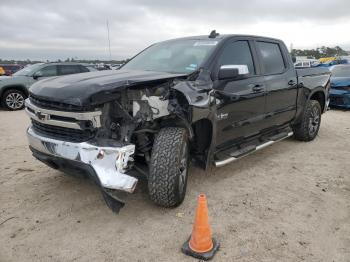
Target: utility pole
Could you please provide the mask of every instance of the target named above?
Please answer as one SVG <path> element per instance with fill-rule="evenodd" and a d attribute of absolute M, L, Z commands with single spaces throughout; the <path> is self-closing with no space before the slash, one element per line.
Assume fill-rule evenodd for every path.
<path fill-rule="evenodd" d="M 109 22 L 107 18 L 107 24 L 106 22 L 107 28 L 108 42 L 109 52 L 110 62 L 112 60 L 111 51 L 110 39 L 109 26 Z"/>

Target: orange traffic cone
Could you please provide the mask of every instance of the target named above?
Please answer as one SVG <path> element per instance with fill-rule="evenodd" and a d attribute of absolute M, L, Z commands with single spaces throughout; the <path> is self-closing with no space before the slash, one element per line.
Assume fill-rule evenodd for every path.
<path fill-rule="evenodd" d="M 196 258 L 204 260 L 208 260 L 212 258 L 217 250 L 219 249 L 219 244 L 215 239 L 211 237 L 211 232 L 208 220 L 208 210 L 207 206 L 206 197 L 204 194 L 200 194 L 198 197 L 197 205 L 193 227 L 191 237 L 182 245 L 182 251 L 184 254 L 192 256 Z"/>

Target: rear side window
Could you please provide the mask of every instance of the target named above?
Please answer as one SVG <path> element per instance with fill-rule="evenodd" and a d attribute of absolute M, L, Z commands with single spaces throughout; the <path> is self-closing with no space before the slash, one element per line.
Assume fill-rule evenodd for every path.
<path fill-rule="evenodd" d="M 226 45 L 224 49 L 219 58 L 219 64 L 220 66 L 225 65 L 247 65 L 249 70 L 249 75 L 253 75 L 255 74 L 255 70 L 252 56 L 248 41 L 235 41 L 237 42 L 230 43 Z"/>
<path fill-rule="evenodd" d="M 285 69 L 285 66 L 282 54 L 279 45 L 275 43 L 261 42 L 257 42 L 257 48 L 261 56 L 263 66 L 265 75 L 278 74 L 282 73 Z"/>
<path fill-rule="evenodd" d="M 64 75 L 80 73 L 81 72 L 80 70 L 80 66 L 78 65 L 61 65 L 59 66 L 60 74 L 60 75 Z"/>
<path fill-rule="evenodd" d="M 89 72 L 89 69 L 86 67 L 81 65 L 79 66 L 80 68 L 80 72 Z"/>

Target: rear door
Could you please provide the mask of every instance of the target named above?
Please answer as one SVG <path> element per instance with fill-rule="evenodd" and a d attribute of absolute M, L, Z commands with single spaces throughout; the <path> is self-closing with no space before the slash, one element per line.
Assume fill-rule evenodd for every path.
<path fill-rule="evenodd" d="M 296 73 L 294 67 L 291 63 L 289 57 L 285 57 L 288 52 L 284 44 L 280 42 L 271 40 L 264 40 L 260 41 L 258 39 L 255 43 L 260 62 L 261 69 L 264 76 L 264 80 L 266 87 L 266 122 L 265 120 L 266 127 L 272 127 L 282 125 L 292 120 L 296 111 L 297 89 L 297 82 Z"/>
<path fill-rule="evenodd" d="M 249 75 L 243 79 L 235 80 L 220 80 L 216 79 L 214 82 L 214 91 L 216 99 L 217 109 L 217 131 L 216 142 L 219 147 L 223 147 L 228 146 L 237 141 L 253 135 L 259 133 L 262 127 L 262 122 L 264 117 L 265 107 L 265 92 L 264 77 L 259 74 L 259 68 L 255 53 L 252 47 L 252 42 L 246 39 L 236 39 L 227 41 L 221 52 L 218 56 L 216 64 L 216 72 L 221 66 L 228 65 L 247 65 L 249 70 Z"/>

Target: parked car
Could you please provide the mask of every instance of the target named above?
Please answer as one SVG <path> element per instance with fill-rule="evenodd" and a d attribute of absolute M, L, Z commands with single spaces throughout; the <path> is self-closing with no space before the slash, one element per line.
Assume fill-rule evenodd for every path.
<path fill-rule="evenodd" d="M 330 67 L 336 65 L 345 64 L 349 64 L 349 61 L 346 59 L 336 59 L 334 60 L 322 63 L 315 64 L 314 66 L 317 67 Z"/>
<path fill-rule="evenodd" d="M 346 108 L 350 109 L 350 64 L 346 64 L 342 65 L 336 65 L 331 67 L 330 70 L 332 74 L 331 79 L 330 102 L 330 106 L 337 107 Z"/>
<path fill-rule="evenodd" d="M 39 63 L 32 65 L 28 66 L 17 72 L 10 77 L 0 77 L 0 97 L 2 106 L 9 110 L 18 110 L 24 108 L 24 101 L 28 94 L 28 90 L 31 85 L 37 81 L 49 77 L 57 76 L 80 73 L 94 71 L 89 67 L 87 67 L 82 64 L 76 63 Z"/>
<path fill-rule="evenodd" d="M 99 64 L 97 64 L 96 69 L 100 71 L 107 70 L 111 70 L 111 66 L 107 64 L 101 63 Z"/>
<path fill-rule="evenodd" d="M 297 61 L 296 63 L 294 63 L 295 68 L 308 68 L 312 67 L 316 65 L 318 65 L 317 60 L 305 60 L 301 61 Z"/>
<path fill-rule="evenodd" d="M 326 111 L 328 98 L 330 72 L 326 69 L 295 69 L 285 44 L 279 40 L 265 37 L 238 35 L 219 35 L 214 31 L 208 36 L 189 37 L 166 41 L 153 45 L 137 55 L 118 70 L 104 71 L 44 80 L 34 84 L 30 90 L 30 97 L 26 101 L 26 111 L 33 122 L 27 131 L 30 148 L 35 157 L 49 166 L 77 174 L 78 170 L 94 179 L 100 187 L 107 204 L 114 211 L 118 211 L 124 204 L 125 192 L 132 193 L 135 189 L 138 180 L 134 173 L 147 179 L 150 198 L 158 205 L 165 207 L 173 207 L 181 204 L 185 197 L 189 164 L 190 160 L 205 169 L 210 165 L 222 166 L 292 135 L 300 141 L 310 141 L 315 138 L 320 127 L 322 113 Z"/>
<path fill-rule="evenodd" d="M 4 74 L 0 74 L 1 75 L 11 76 L 13 74 L 23 68 L 23 66 L 22 65 L 12 64 L 0 64 L 0 67 L 5 71 Z"/>
<path fill-rule="evenodd" d="M 111 64 L 111 69 L 114 70 L 119 70 L 119 68 L 123 65 L 121 64 L 113 64 L 112 66 Z"/>
<path fill-rule="evenodd" d="M 0 76 L 4 76 L 6 72 L 5 71 L 3 68 L 3 67 L 0 66 Z"/>

